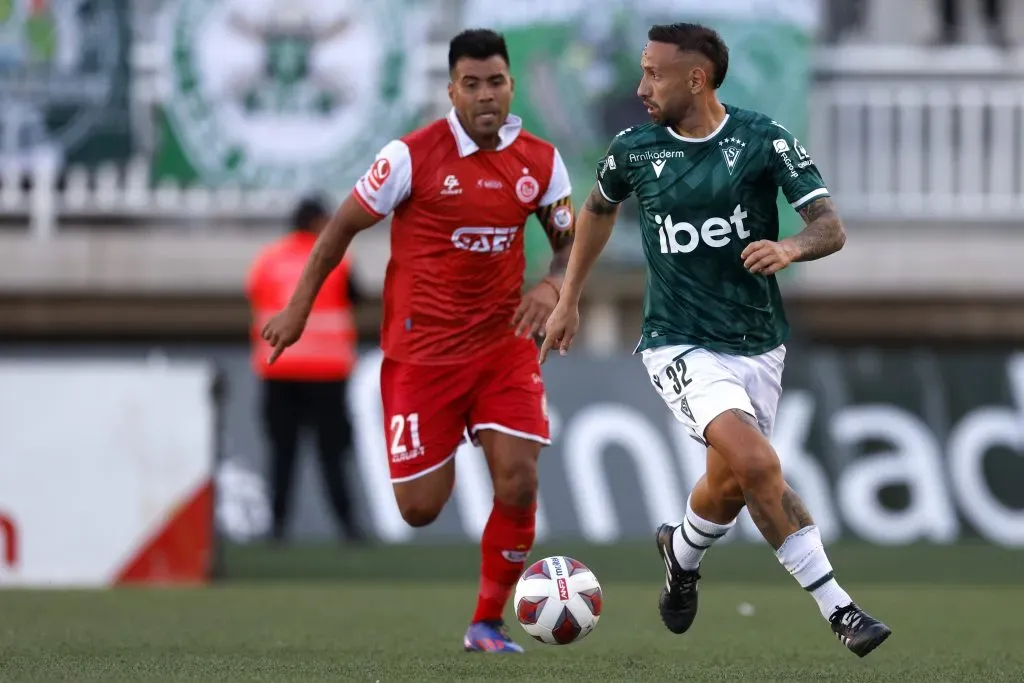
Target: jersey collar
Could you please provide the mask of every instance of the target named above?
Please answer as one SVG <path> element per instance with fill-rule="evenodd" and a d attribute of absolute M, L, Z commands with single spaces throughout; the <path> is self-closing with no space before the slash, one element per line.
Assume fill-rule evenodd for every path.
<path fill-rule="evenodd" d="M 480 150 L 479 146 L 472 140 L 459 121 L 454 108 L 452 108 L 447 115 L 447 120 L 458 147 L 460 157 L 464 158 Z M 499 144 L 496 150 L 500 151 L 510 146 L 518 137 L 522 129 L 522 121 L 519 117 L 509 114 L 499 131 Z"/>
<path fill-rule="evenodd" d="M 675 138 L 683 142 L 696 143 L 706 142 L 713 139 L 723 131 L 731 116 L 727 109 L 727 113 L 717 128 L 708 135 L 702 138 L 694 138 L 683 136 L 678 133 L 670 126 L 666 126 L 667 131 Z"/>

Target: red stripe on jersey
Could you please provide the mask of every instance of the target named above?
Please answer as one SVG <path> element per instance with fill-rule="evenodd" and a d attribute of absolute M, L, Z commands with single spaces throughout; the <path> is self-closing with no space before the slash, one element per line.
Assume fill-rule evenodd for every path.
<path fill-rule="evenodd" d="M 379 219 L 383 219 L 385 216 L 374 209 L 364 197 L 363 198 L 358 189 L 354 189 L 352 194 L 361 207 L 373 216 Z"/>

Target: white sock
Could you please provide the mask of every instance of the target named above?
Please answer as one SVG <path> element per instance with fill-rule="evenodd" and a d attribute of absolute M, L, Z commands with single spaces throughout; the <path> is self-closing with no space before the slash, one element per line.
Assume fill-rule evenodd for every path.
<path fill-rule="evenodd" d="M 788 536 L 776 553 L 777 558 L 802 587 L 810 593 L 817 603 L 822 616 L 827 619 L 839 608 L 850 604 L 853 599 L 842 589 L 834 578 L 833 569 L 828 559 L 817 527 L 812 525 L 801 529 Z"/>
<path fill-rule="evenodd" d="M 724 525 L 706 520 L 697 515 L 693 510 L 688 499 L 685 517 L 682 523 L 676 529 L 673 535 L 672 544 L 674 554 L 681 567 L 685 570 L 696 570 L 708 548 L 725 535 L 735 524 L 735 520 L 728 524 Z"/>

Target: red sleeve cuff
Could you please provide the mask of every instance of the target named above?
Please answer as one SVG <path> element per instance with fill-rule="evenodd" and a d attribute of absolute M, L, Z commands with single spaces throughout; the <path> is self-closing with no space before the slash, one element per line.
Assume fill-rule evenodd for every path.
<path fill-rule="evenodd" d="M 373 208 L 370 204 L 360 193 L 357 189 L 353 189 L 352 194 L 356 200 L 366 212 L 380 220 L 386 216 Z"/>

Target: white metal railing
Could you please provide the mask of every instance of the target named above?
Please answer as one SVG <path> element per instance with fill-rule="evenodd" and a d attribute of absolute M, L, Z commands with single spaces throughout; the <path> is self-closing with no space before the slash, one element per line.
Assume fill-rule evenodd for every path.
<path fill-rule="evenodd" d="M 943 53 L 933 58 L 928 51 L 903 48 L 889 50 L 851 51 L 830 61 L 820 60 L 810 105 L 810 144 L 813 156 L 847 216 L 861 219 L 922 221 L 969 220 L 981 222 L 1011 222 L 1024 217 L 1024 79 L 1012 63 L 988 52 Z"/>
<path fill-rule="evenodd" d="M 836 83 L 817 89 L 810 131 L 816 160 L 837 198 L 841 197 L 845 213 L 865 218 L 900 218 L 917 219 L 966 218 L 981 220 L 1007 220 L 1024 216 L 1024 177 L 1021 166 L 1021 132 L 1024 127 L 1024 90 L 1015 84 L 951 87 L 947 84 L 915 83 L 858 86 Z"/>
<path fill-rule="evenodd" d="M 111 163 L 92 168 L 72 166 L 65 175 L 62 191 L 57 188 L 57 165 L 43 157 L 32 163 L 27 185 L 23 167 L 19 164 L 0 165 L 0 215 L 26 218 L 32 235 L 41 238 L 52 237 L 60 221 L 92 222 L 106 218 L 133 218 L 153 222 L 165 222 L 185 226 L 198 222 L 215 224 L 224 222 L 241 223 L 277 220 L 287 215 L 295 198 L 293 192 L 231 188 L 183 187 L 167 181 L 155 187 L 150 185 L 148 160 L 137 159 L 123 166 Z"/>

